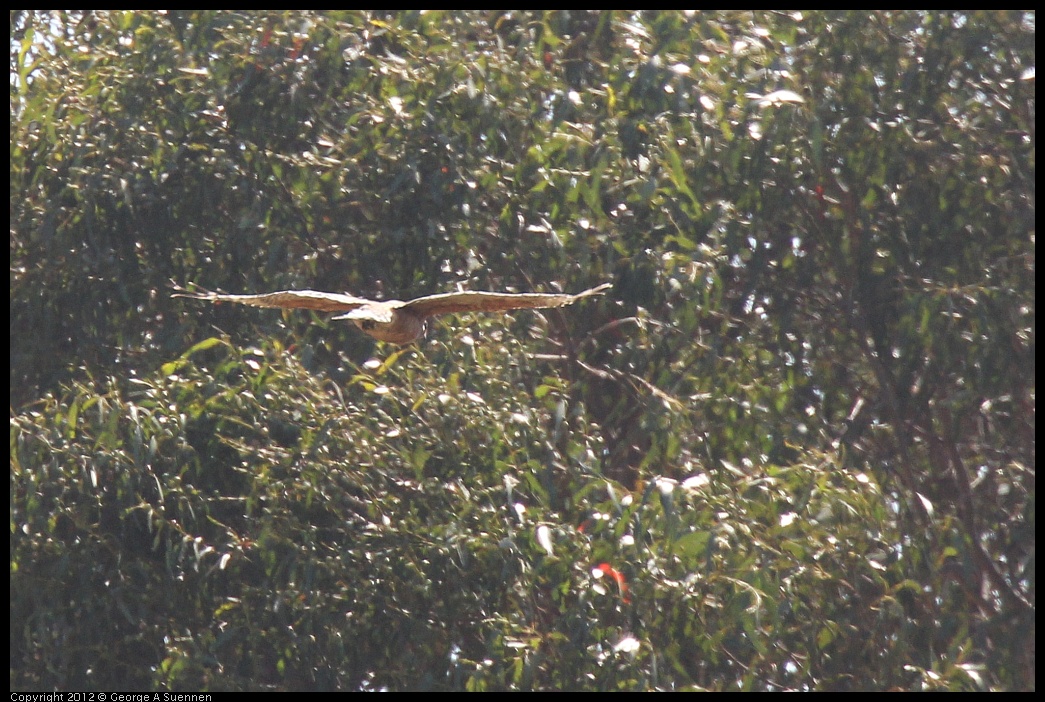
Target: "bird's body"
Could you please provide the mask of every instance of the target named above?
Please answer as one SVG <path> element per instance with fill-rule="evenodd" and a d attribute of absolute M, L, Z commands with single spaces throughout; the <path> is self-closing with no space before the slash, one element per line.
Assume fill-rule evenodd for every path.
<path fill-rule="evenodd" d="M 612 285 L 604 284 L 577 294 L 504 293 L 471 291 L 437 294 L 406 301 L 393 300 L 374 301 L 343 294 L 304 290 L 251 295 L 222 294 L 209 292 L 184 292 L 176 296 L 219 302 L 231 302 L 265 308 L 297 308 L 328 312 L 345 312 L 333 319 L 347 319 L 353 321 L 362 331 L 379 340 L 397 344 L 407 344 L 421 337 L 425 331 L 428 318 L 437 315 L 469 311 L 491 312 L 559 307 L 571 304 L 584 297 L 602 294 Z"/>

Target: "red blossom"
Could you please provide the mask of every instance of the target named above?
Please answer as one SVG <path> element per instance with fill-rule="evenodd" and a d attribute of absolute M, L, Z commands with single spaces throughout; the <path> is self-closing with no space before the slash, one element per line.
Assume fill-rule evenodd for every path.
<path fill-rule="evenodd" d="M 630 603 L 630 599 L 628 595 L 628 587 L 625 576 L 621 572 L 614 568 L 608 562 L 603 562 L 596 567 L 596 570 L 600 571 L 603 575 L 613 579 L 619 587 L 623 602 Z"/>

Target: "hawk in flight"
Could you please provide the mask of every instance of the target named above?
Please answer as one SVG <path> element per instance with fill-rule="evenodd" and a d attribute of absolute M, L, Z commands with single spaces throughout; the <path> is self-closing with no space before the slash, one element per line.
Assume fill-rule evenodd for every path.
<path fill-rule="evenodd" d="M 398 344 L 406 344 L 414 341 L 425 333 L 429 317 L 445 314 L 474 311 L 483 312 L 502 312 L 517 309 L 553 308 L 569 305 L 585 297 L 602 294 L 613 285 L 607 283 L 576 294 L 503 293 L 472 291 L 437 294 L 406 301 L 393 300 L 375 301 L 343 294 L 308 290 L 286 291 L 252 295 L 222 294 L 204 291 L 198 292 L 185 291 L 174 296 L 218 302 L 231 302 L 265 308 L 300 308 L 326 312 L 345 312 L 333 319 L 350 319 L 364 332 L 378 340 Z"/>

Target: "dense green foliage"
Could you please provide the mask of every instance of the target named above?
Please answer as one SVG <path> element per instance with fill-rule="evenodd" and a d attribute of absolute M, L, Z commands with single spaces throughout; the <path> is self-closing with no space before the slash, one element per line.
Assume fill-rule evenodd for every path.
<path fill-rule="evenodd" d="M 1034 676 L 1034 15 L 1025 13 L 342 12 L 11 12 L 11 688 L 39 690 L 550 689 L 1032 689 Z M 442 318 L 420 344 L 394 349 L 319 315 L 219 306 L 170 297 L 171 281 L 240 293 L 302 287 L 400 299 L 454 289 L 577 290 L 612 280 L 611 294 L 561 310 Z"/>

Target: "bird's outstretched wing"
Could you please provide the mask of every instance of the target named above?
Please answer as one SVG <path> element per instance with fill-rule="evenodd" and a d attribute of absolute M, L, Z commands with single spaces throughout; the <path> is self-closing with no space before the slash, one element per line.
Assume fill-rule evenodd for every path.
<path fill-rule="evenodd" d="M 215 302 L 230 302 L 264 308 L 289 308 L 308 309 L 326 312 L 342 312 L 352 310 L 372 303 L 368 300 L 343 294 L 308 290 L 282 291 L 264 294 L 251 295 L 247 294 L 222 294 L 206 291 L 192 292 L 178 287 L 179 293 L 172 296 L 204 300 Z"/>
<path fill-rule="evenodd" d="M 559 307 L 569 305 L 584 297 L 602 294 L 613 285 L 607 283 L 577 294 L 503 293 L 472 291 L 439 294 L 413 299 L 402 304 L 402 309 L 423 318 L 437 315 L 469 311 L 496 312 L 518 309 L 531 309 Z"/>

